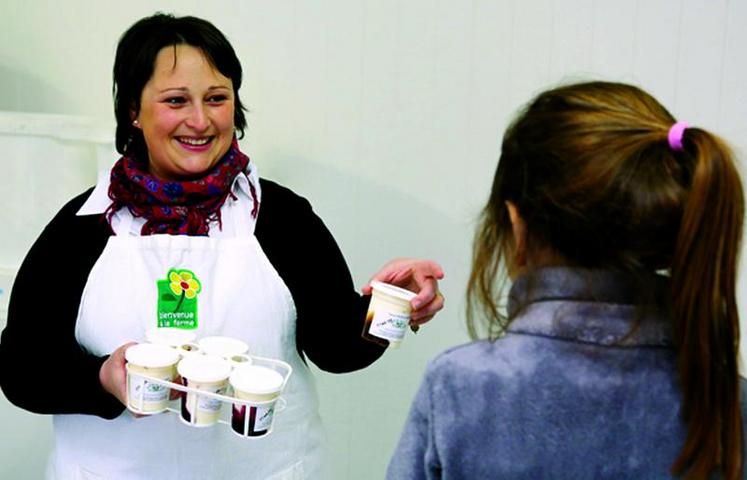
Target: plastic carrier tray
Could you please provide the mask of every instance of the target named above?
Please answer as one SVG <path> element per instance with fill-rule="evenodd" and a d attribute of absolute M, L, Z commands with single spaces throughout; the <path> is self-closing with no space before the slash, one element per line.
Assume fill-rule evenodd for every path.
<path fill-rule="evenodd" d="M 174 408 L 174 404 L 181 406 L 182 396 L 191 393 L 198 395 L 198 402 L 200 397 L 217 400 L 223 403 L 220 410 L 219 419 L 214 423 L 228 426 L 236 434 L 245 438 L 261 438 L 271 433 L 274 425 L 274 414 L 283 411 L 288 404 L 282 395 L 293 370 L 288 363 L 278 360 L 250 355 L 243 355 L 252 361 L 236 365 L 232 364 L 232 371 L 245 365 L 253 365 L 269 368 L 279 373 L 283 378 L 278 397 L 264 401 L 236 398 L 233 394 L 233 389 L 229 383 L 224 394 L 215 393 L 187 386 L 177 383 L 145 375 L 139 372 L 131 371 L 130 364 L 126 364 L 127 375 L 126 382 L 126 389 L 128 396 L 128 410 L 136 414 L 149 416 L 164 413 L 176 413 L 183 423 L 194 427 L 205 428 L 215 427 L 215 424 L 207 425 L 197 425 L 197 415 L 193 415 L 189 422 L 182 417 L 180 408 Z M 143 409 L 145 388 L 141 388 L 138 395 L 129 396 L 131 382 L 134 378 L 139 378 L 147 382 L 181 392 L 180 398 L 169 401 L 167 407 L 162 410 L 154 411 L 147 411 Z M 269 428 L 255 433 L 250 426 L 250 414 L 244 414 L 243 428 L 236 430 L 236 421 L 232 418 L 234 409 L 244 405 L 248 413 L 252 408 L 271 413 Z"/>

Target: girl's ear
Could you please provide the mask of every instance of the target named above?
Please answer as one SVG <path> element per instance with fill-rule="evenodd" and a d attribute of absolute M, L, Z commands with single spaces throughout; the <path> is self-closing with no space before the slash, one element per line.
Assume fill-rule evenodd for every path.
<path fill-rule="evenodd" d="M 514 203 L 510 201 L 506 201 L 505 204 L 509 214 L 510 221 L 511 221 L 514 240 L 514 254 L 513 265 L 518 269 L 523 269 L 527 263 L 527 230 L 526 223 L 520 214 L 518 209 Z"/>

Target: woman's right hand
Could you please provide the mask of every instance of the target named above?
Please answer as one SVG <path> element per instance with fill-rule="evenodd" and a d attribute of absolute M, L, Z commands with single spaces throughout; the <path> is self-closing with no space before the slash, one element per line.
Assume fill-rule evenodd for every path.
<path fill-rule="evenodd" d="M 125 351 L 137 342 L 129 342 L 124 344 L 111 353 L 102 365 L 99 372 L 99 379 L 103 389 L 116 397 L 123 405 L 127 406 L 126 377 L 126 366 Z"/>

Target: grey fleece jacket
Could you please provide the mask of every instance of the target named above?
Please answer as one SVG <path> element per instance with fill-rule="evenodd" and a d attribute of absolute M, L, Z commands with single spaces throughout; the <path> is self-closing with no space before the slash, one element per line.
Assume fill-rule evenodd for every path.
<path fill-rule="evenodd" d="M 504 337 L 494 342 L 479 341 L 449 349 L 430 362 L 386 474 L 388 479 L 623 479 L 653 479 L 670 478 L 669 470 L 685 439 L 686 427 L 680 417 L 681 394 L 677 382 L 676 353 L 671 344 L 670 325 L 665 308 L 655 305 L 666 297 L 667 279 L 658 275 L 636 280 L 610 272 L 550 267 L 519 278 L 510 291 L 508 315 L 515 318 Z M 741 381 L 742 411 L 746 412 L 747 383 Z M 635 308 L 643 293 L 650 301 L 650 309 Z"/>

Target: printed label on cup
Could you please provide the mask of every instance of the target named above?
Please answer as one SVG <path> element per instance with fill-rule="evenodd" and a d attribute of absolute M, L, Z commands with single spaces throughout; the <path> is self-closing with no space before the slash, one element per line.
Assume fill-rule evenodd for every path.
<path fill-rule="evenodd" d="M 393 285 L 372 281 L 371 285 L 373 290 L 362 334 L 366 339 L 384 346 L 398 347 L 403 338 L 411 317 L 411 307 L 410 302 L 417 294 Z"/>
<path fill-rule="evenodd" d="M 226 393 L 231 366 L 228 362 L 220 358 L 201 356 L 203 357 L 187 357 L 179 362 L 178 371 L 185 386 L 202 391 L 211 393 L 222 394 Z M 181 406 L 181 417 L 184 422 L 192 426 L 204 427 L 213 425 L 217 422 L 222 405 L 222 401 L 193 391 L 182 393 Z"/>
<path fill-rule="evenodd" d="M 244 400 L 251 400 L 250 404 L 233 404 L 231 425 L 234 432 L 242 436 L 249 436 L 254 437 L 268 434 L 272 426 L 276 402 L 282 388 L 284 378 L 277 372 L 269 368 L 251 365 L 235 368 L 229 380 L 233 388 L 235 397 Z"/>
<path fill-rule="evenodd" d="M 168 409 L 169 397 L 169 388 L 144 378 L 138 374 L 166 381 L 173 381 L 176 373 L 176 364 L 179 359 L 178 353 L 173 349 L 167 346 L 150 344 L 135 344 L 125 351 L 125 357 L 128 363 L 127 367 L 128 371 L 127 380 L 128 408 L 133 411 L 140 414 L 151 414 L 160 413 Z"/>
<path fill-rule="evenodd" d="M 401 341 L 405 334 L 410 318 L 410 313 L 404 313 L 382 310 L 375 311 L 371 321 L 371 325 L 369 331 L 372 335 L 392 341 Z"/>
<path fill-rule="evenodd" d="M 188 392 L 182 395 L 181 406 L 181 417 L 184 422 L 192 426 L 204 427 L 213 425 L 217 422 L 223 402 L 221 400 L 212 398 L 193 392 Z M 226 391 L 226 385 L 212 384 L 208 385 L 191 382 L 187 379 L 183 379 L 183 384 L 188 387 L 195 388 L 203 391 L 223 395 Z"/>
<path fill-rule="evenodd" d="M 161 380 L 169 381 L 173 380 L 173 369 L 169 369 L 164 371 L 151 371 L 133 366 L 130 369 L 131 375 L 128 392 L 128 407 L 138 413 L 159 413 L 167 409 L 169 398 L 169 388 L 163 385 L 157 384 L 138 376 L 137 373 L 142 373 L 150 377 L 157 378 Z"/>
<path fill-rule="evenodd" d="M 267 406 L 260 406 L 234 405 L 232 416 L 232 428 L 234 432 L 240 435 L 253 436 L 261 436 L 267 434 L 272 425 L 275 407 L 274 402 Z"/>

